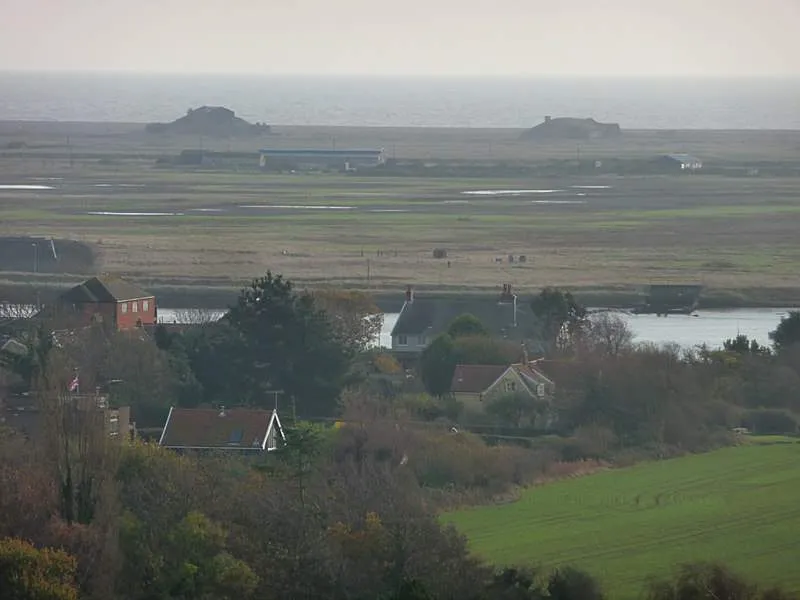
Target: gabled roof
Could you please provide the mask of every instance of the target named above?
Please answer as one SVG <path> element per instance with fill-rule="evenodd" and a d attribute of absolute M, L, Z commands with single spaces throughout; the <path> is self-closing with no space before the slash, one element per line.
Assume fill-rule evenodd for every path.
<path fill-rule="evenodd" d="M 488 388 L 508 370 L 508 366 L 500 365 L 457 365 L 455 369 L 451 383 L 451 392 L 456 393 L 482 393 Z"/>
<path fill-rule="evenodd" d="M 512 303 L 500 303 L 494 298 L 474 298 L 470 299 L 448 298 L 431 298 L 419 297 L 404 304 L 392 332 L 392 336 L 403 335 L 417 335 L 424 334 L 431 337 L 443 332 L 455 318 L 463 314 L 472 314 L 494 335 L 509 336 L 514 332 L 514 308 Z M 515 338 L 530 334 L 533 326 L 534 318 L 527 303 L 519 297 L 517 303 L 517 325 Z"/>
<path fill-rule="evenodd" d="M 60 301 L 75 304 L 105 302 L 119 302 L 153 297 L 153 295 L 118 277 L 94 277 L 72 288 L 60 296 Z"/>
<path fill-rule="evenodd" d="M 538 395 L 538 386 L 543 385 L 543 389 L 552 391 L 555 385 L 553 381 L 535 367 L 534 364 L 529 362 L 528 364 L 523 363 L 515 364 L 511 367 L 519 376 L 525 386 L 532 395 Z"/>
<path fill-rule="evenodd" d="M 467 393 L 480 394 L 488 392 L 494 385 L 510 371 L 514 373 L 531 395 L 538 395 L 538 385 L 544 385 L 546 389 L 552 390 L 555 384 L 543 373 L 535 367 L 535 363 L 529 362 L 528 364 L 522 363 L 517 363 L 506 366 L 500 365 L 457 365 L 451 383 L 451 393 Z"/>
<path fill-rule="evenodd" d="M 269 434 L 273 432 L 284 438 L 282 427 L 276 411 L 239 408 L 229 409 L 189 409 L 172 407 L 158 444 L 162 446 L 177 449 L 266 450 Z"/>

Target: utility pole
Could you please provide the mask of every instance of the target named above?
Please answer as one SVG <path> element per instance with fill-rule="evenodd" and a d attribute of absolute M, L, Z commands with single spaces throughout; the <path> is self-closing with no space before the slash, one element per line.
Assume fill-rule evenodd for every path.
<path fill-rule="evenodd" d="M 367 280 L 368 288 L 370 285 L 371 278 L 370 267 L 370 260 L 368 257 L 366 262 L 367 270 Z"/>

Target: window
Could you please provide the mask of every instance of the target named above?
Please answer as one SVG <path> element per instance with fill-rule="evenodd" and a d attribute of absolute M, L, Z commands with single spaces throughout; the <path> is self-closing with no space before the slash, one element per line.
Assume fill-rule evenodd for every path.
<path fill-rule="evenodd" d="M 121 310 L 121 311 L 123 314 L 128 312 L 128 304 L 124 302 L 120 304 Z"/>
<path fill-rule="evenodd" d="M 537 387 L 537 394 L 540 398 L 544 397 L 545 393 L 545 388 L 544 384 L 538 384 Z"/>
<path fill-rule="evenodd" d="M 506 381 L 505 384 L 505 391 L 508 392 L 512 392 L 516 391 L 516 382 L 514 381 Z"/>
<path fill-rule="evenodd" d="M 143 300 L 142 303 L 142 312 L 148 312 L 149 310 L 149 300 Z"/>
<path fill-rule="evenodd" d="M 243 436 L 243 429 L 234 429 L 230 434 L 228 442 L 229 445 L 237 445 L 241 443 Z"/>
<path fill-rule="evenodd" d="M 408 344 L 408 339 L 406 335 L 398 335 L 397 338 L 397 344 L 400 346 L 407 346 Z"/>
<path fill-rule="evenodd" d="M 137 301 L 133 301 L 132 303 L 131 301 L 131 309 L 134 313 L 138 312 L 138 303 Z"/>
<path fill-rule="evenodd" d="M 421 346 L 425 346 L 427 343 L 427 339 L 425 335 L 424 334 L 419 336 L 419 345 Z"/>
<path fill-rule="evenodd" d="M 277 449 L 277 445 L 276 436 L 274 428 L 272 428 L 268 436 L 267 445 L 267 450 L 270 451 Z"/>

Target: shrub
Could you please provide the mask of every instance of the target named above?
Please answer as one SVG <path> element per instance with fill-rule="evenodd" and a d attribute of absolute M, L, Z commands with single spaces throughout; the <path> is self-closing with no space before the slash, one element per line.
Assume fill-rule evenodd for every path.
<path fill-rule="evenodd" d="M 75 558 L 60 550 L 46 548 L 39 550 L 29 543 L 20 539 L 6 538 L 0 541 L 0 588 L 3 600 L 78 600 L 78 591 L 75 578 L 77 567 Z"/>
<path fill-rule="evenodd" d="M 763 434 L 793 434 L 798 432 L 798 422 L 794 415 L 788 411 L 776 409 L 756 409 L 754 410 L 746 411 L 742 420 L 742 424 L 754 433 Z"/>

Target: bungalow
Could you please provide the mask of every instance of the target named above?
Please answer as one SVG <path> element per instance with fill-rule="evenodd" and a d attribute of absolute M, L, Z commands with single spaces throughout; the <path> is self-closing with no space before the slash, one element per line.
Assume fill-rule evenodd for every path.
<path fill-rule="evenodd" d="M 533 332 L 535 319 L 528 305 L 523 302 L 518 302 L 518 297 L 510 284 L 504 284 L 500 294 L 494 298 L 451 298 L 417 297 L 412 286 L 407 287 L 405 300 L 391 334 L 392 340 L 391 349 L 400 357 L 414 357 L 420 354 L 435 337 L 446 330 L 450 323 L 457 317 L 463 314 L 471 314 L 480 320 L 492 335 L 508 339 L 519 340 L 529 338 Z"/>
<path fill-rule="evenodd" d="M 188 409 L 171 407 L 159 441 L 160 446 L 180 451 L 193 450 L 207 451 L 213 450 L 257 453 L 276 450 L 285 440 L 283 429 L 276 410 L 271 411 L 241 408 L 227 409 L 223 407 L 219 409 Z"/>

